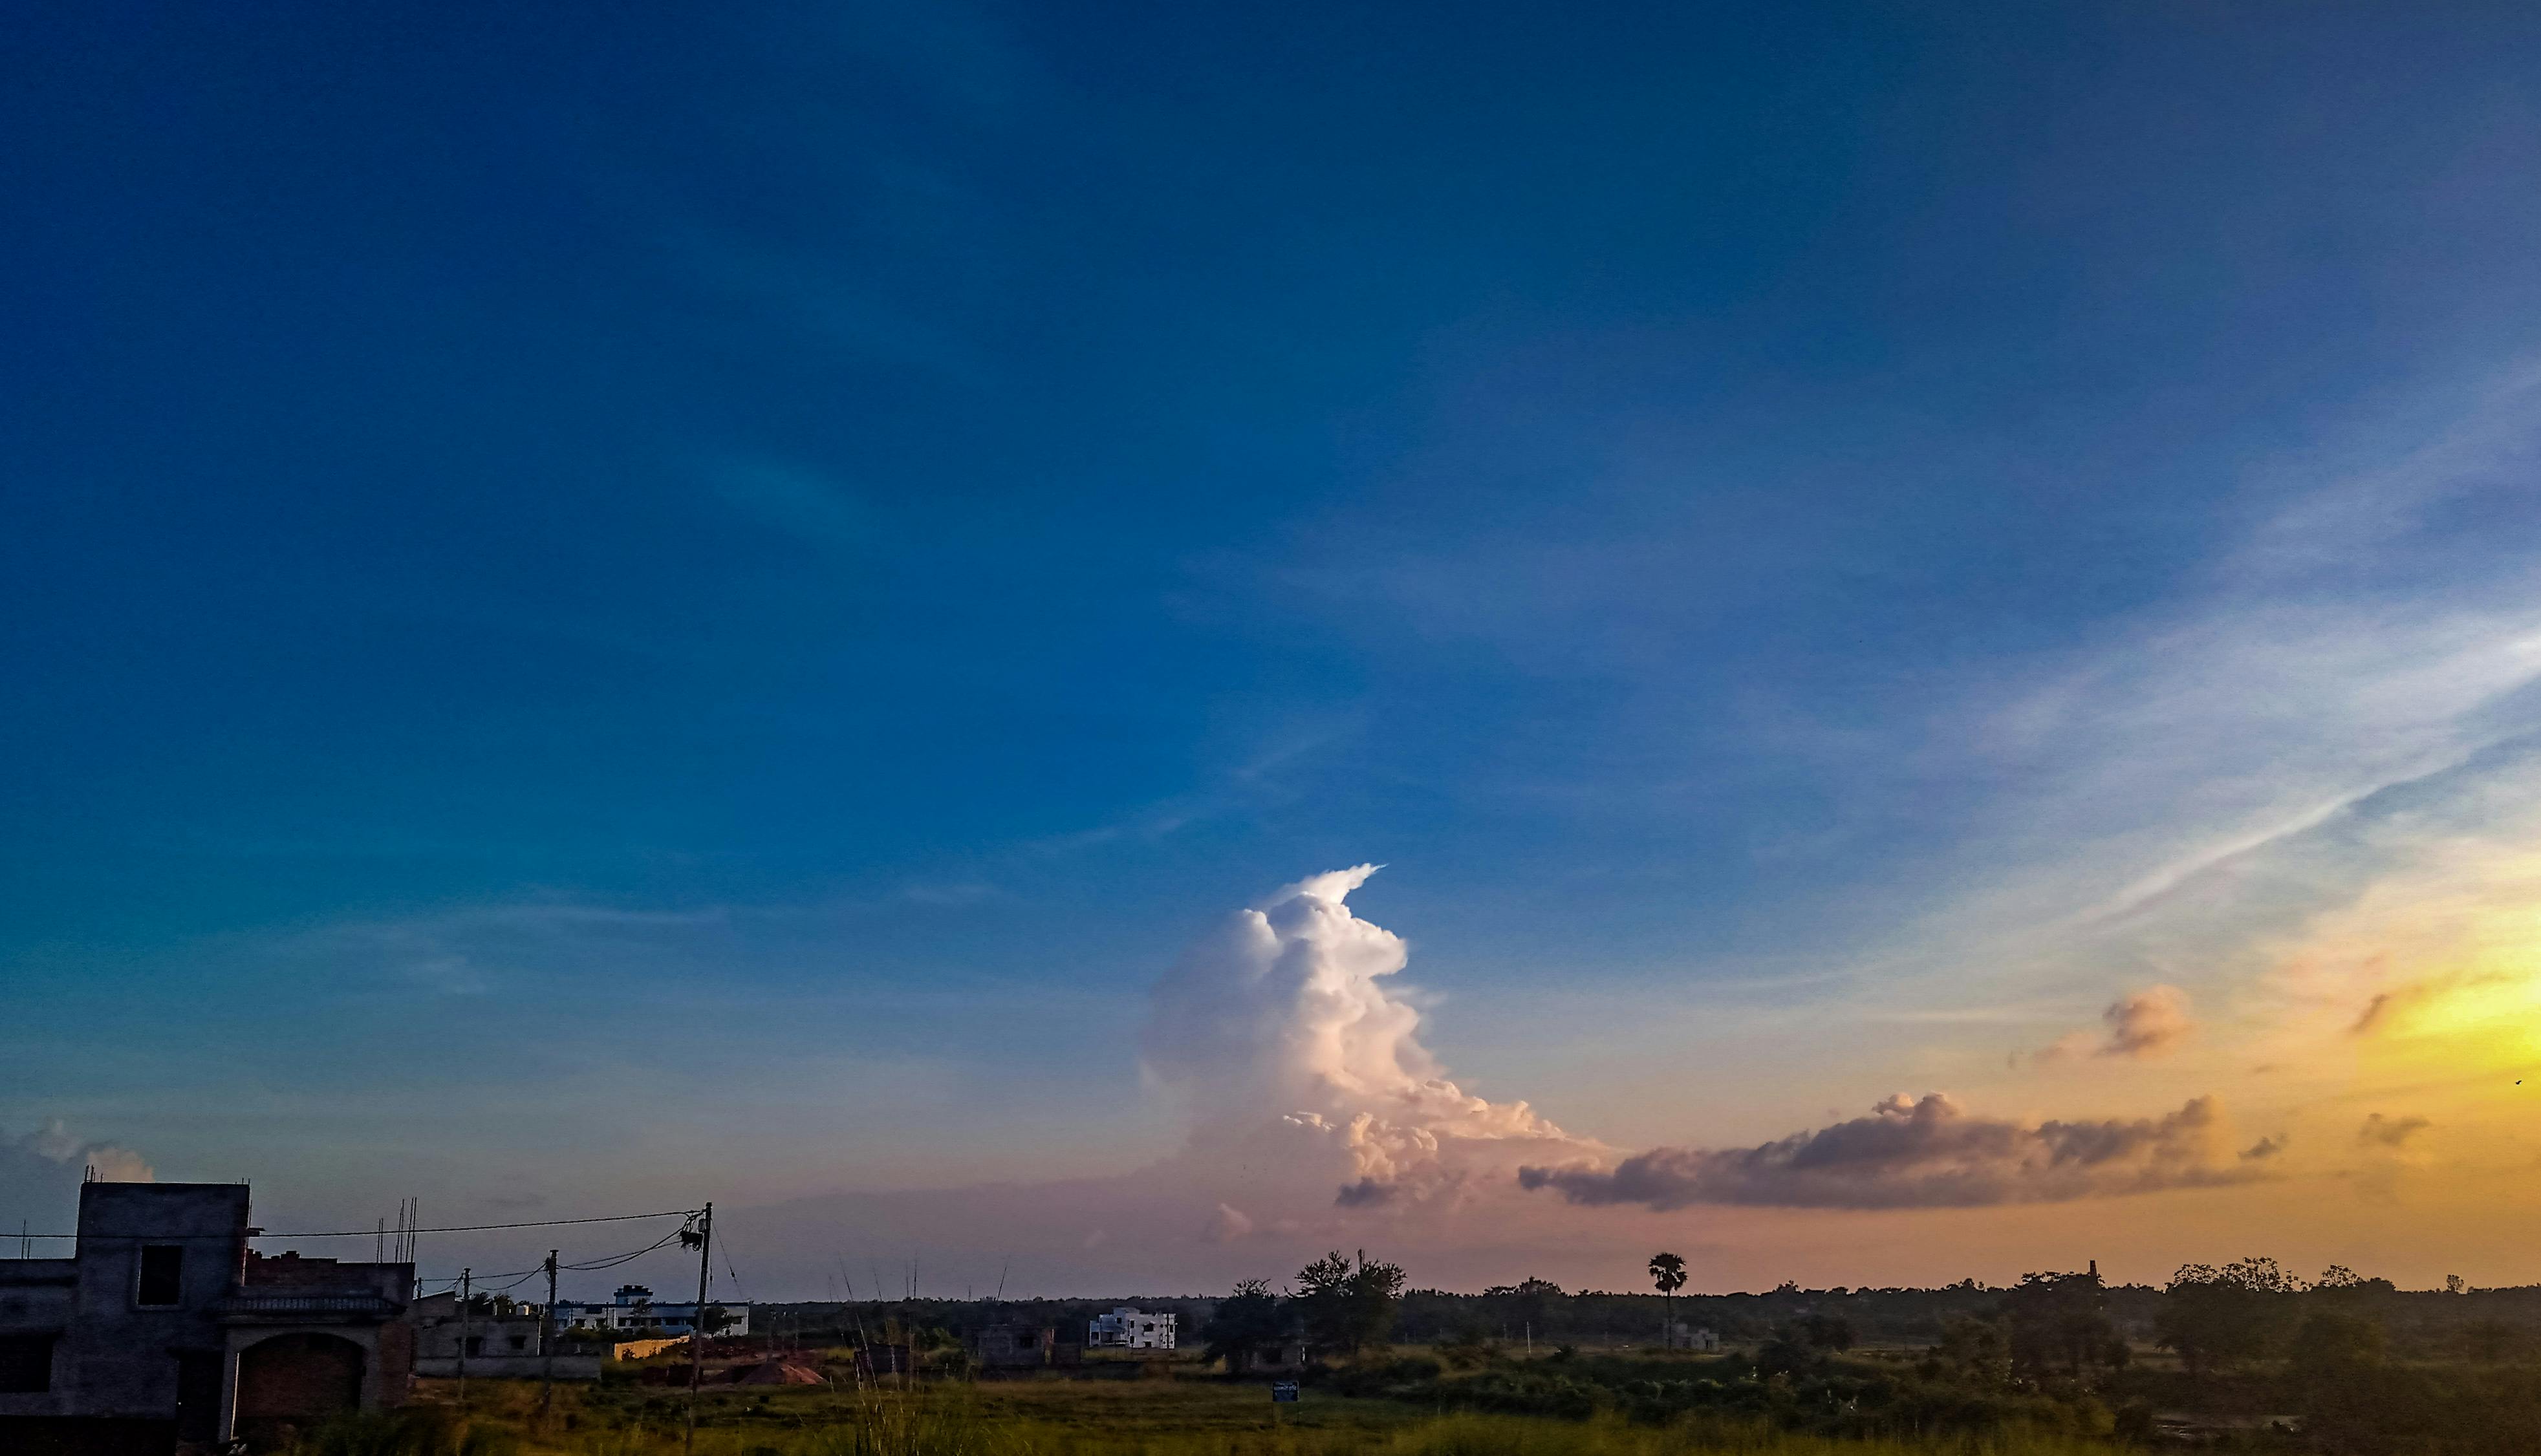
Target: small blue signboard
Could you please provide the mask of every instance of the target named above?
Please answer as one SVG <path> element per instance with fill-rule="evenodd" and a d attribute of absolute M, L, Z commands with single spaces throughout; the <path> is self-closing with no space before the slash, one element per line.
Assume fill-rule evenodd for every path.
<path fill-rule="evenodd" d="M 1299 1382 L 1292 1380 L 1282 1380 L 1271 1383 L 1271 1398 L 1274 1403 L 1296 1403 L 1299 1399 Z"/>

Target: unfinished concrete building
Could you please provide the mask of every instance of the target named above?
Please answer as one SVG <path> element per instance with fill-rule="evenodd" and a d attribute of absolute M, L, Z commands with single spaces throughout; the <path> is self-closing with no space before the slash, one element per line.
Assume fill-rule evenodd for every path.
<path fill-rule="evenodd" d="M 211 1451 L 237 1438 L 254 1448 L 278 1445 L 339 1412 L 396 1404 L 405 1393 L 410 1367 L 410 1331 L 401 1319 L 412 1284 L 412 1266 L 261 1256 L 250 1250 L 250 1191 L 243 1185 L 88 1183 L 82 1187 L 75 1249 L 70 1258 L 0 1261 L 0 1450 L 79 1452 L 79 1456 L 169 1456 L 182 1450 Z"/>
<path fill-rule="evenodd" d="M 549 1333 L 538 1306 L 512 1303 L 477 1294 L 463 1314 L 459 1294 L 452 1291 L 418 1297 L 406 1314 L 414 1333 L 413 1373 L 426 1377 L 449 1378 L 471 1373 L 481 1378 L 545 1378 L 597 1381 L 617 1347 L 614 1341 L 605 1345 L 579 1344 L 568 1347 Z"/>
<path fill-rule="evenodd" d="M 1053 1367 L 1072 1367 L 1082 1363 L 1083 1347 L 1063 1341 L 1058 1328 L 1051 1325 L 1006 1322 L 985 1325 L 969 1338 L 968 1348 L 976 1366 L 983 1372 L 1012 1372 Z"/>

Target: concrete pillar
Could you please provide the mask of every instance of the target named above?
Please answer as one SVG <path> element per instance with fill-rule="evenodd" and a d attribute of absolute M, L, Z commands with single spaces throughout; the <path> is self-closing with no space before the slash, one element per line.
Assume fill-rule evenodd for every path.
<path fill-rule="evenodd" d="M 240 1362 L 240 1353 L 234 1333 L 226 1340 L 222 1359 L 222 1385 L 216 1428 L 217 1440 L 225 1446 L 236 1438 L 235 1429 Z"/>

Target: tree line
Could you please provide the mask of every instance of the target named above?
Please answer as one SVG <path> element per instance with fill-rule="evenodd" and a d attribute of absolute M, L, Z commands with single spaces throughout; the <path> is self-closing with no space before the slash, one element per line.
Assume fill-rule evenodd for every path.
<path fill-rule="evenodd" d="M 1264 1342 L 1297 1339 L 1334 1365 L 1322 1375 L 1339 1391 L 1441 1407 L 1665 1421 L 1702 1415 L 1848 1435 L 1997 1434 L 2017 1429 L 2148 1441 L 2214 1441 L 2292 1417 L 2310 1449 L 2362 1456 L 2541 1450 L 2540 1289 L 2413 1291 L 2334 1266 L 2306 1281 L 2264 1257 L 2183 1266 L 2163 1286 L 2109 1286 L 2096 1270 L 2031 1273 L 2007 1287 L 1966 1281 L 1938 1290 L 1776 1290 L 1753 1296 L 1683 1296 L 1683 1261 L 1655 1256 L 1648 1267 L 1657 1297 L 1569 1292 L 1537 1278 L 1468 1296 L 1406 1291 L 1396 1266 L 1335 1253 L 1307 1267 L 1288 1295 L 1252 1279 L 1219 1304 L 1207 1353 L 1231 1359 Z M 1513 1320 L 1532 1334 L 1622 1299 L 1663 1319 L 1685 1301 L 1745 1310 L 1735 1347 L 1703 1352 L 1580 1348 L 1544 1339 L 1529 1359 L 1479 1327 L 1478 1317 Z M 1854 1315 L 1904 1304 L 1929 1319 L 1915 1338 L 1863 1351 Z M 1406 1317 L 1428 1300 L 1451 1322 L 1425 1331 Z M 1429 1349 L 1376 1350 L 1390 1332 Z M 2177 1363 L 2139 1358 L 2145 1347 L 2176 1353 Z M 1637 1343 L 1660 1344 L 1646 1320 Z"/>
<path fill-rule="evenodd" d="M 1303 1267 L 1289 1292 L 1272 1292 L 1267 1278 L 1241 1280 L 1230 1295 L 1219 1301 L 1203 1331 L 1205 1357 L 1225 1360 L 1232 1372 L 1248 1359 L 1294 1344 L 1310 1359 L 1355 1356 L 1370 1346 L 1381 1344 L 1394 1332 L 1406 1276 L 1400 1265 L 1370 1260 L 1362 1249 L 1352 1258 L 1335 1250 Z"/>

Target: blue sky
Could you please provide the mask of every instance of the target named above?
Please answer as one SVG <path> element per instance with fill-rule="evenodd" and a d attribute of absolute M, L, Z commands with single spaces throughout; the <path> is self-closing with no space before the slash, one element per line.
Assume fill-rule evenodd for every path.
<path fill-rule="evenodd" d="M 1147 986 L 1217 915 L 1312 872 L 1386 863 L 1351 906 L 1411 940 L 1436 1050 L 1492 1096 L 1520 1095 L 1620 1144 L 1777 1134 L 1923 1076 L 1964 1078 L 2139 983 L 2222 966 L 2270 910 L 2201 918 L 2169 940 L 2036 950 L 2040 927 L 2398 781 L 2519 761 L 2541 216 L 2541 20 L 2521 6 L 922 7 L 790 6 L 709 16 L 94 5 L 28 16 L 8 64 L 0 563 L 0 1133 L 47 1123 L 136 1148 L 166 1177 L 254 1177 L 267 1200 L 363 1220 L 427 1182 L 452 1205 L 643 1201 L 703 1181 L 733 1199 L 1133 1168 L 1183 1135 L 1137 1064 Z M 1970 1048 L 1898 1047 L 1895 1025 L 1996 1027 Z"/>

